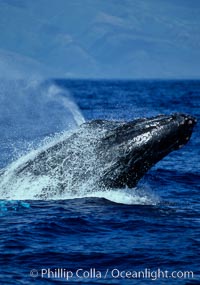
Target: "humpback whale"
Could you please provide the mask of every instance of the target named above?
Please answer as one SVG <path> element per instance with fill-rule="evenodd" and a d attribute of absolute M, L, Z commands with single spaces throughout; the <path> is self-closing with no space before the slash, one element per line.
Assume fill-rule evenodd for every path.
<path fill-rule="evenodd" d="M 21 163 L 17 163 L 12 169 L 12 177 L 26 177 L 31 181 L 41 178 L 45 178 L 47 182 L 44 187 L 45 191 L 50 198 L 59 189 L 60 193 L 68 190 L 65 189 L 74 189 L 71 191 L 78 191 L 79 186 L 84 184 L 91 188 L 93 184 L 102 188 L 114 188 L 135 187 L 138 182 L 151 167 L 171 152 L 180 148 L 188 142 L 191 136 L 196 119 L 189 115 L 176 113 L 171 115 L 159 115 L 154 117 L 137 119 L 131 121 L 125 122 L 102 120 L 95 120 L 84 123 L 70 135 L 43 149 L 31 157 L 24 158 Z"/>

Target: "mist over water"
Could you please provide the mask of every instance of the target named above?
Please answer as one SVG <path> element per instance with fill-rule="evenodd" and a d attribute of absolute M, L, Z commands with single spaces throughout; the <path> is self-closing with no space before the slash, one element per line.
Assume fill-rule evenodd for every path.
<path fill-rule="evenodd" d="M 10 152 L 6 157 L 2 156 L 5 152 L 1 151 L 0 156 L 0 166 L 4 166 L 14 158 L 31 149 L 36 147 L 44 138 L 55 135 L 55 133 L 65 132 L 76 128 L 76 127 L 84 122 L 84 118 L 81 113 L 78 107 L 74 102 L 69 90 L 64 90 L 60 87 L 56 86 L 52 81 L 44 81 L 36 79 L 26 80 L 13 80 L 5 79 L 0 81 L 0 103 L 1 107 L 0 118 L 0 138 L 1 148 L 5 149 L 9 148 Z"/>
<path fill-rule="evenodd" d="M 57 142 L 61 135 L 66 137 L 69 133 L 85 121 L 77 105 L 75 104 L 71 95 L 68 91 L 56 86 L 52 81 L 30 80 L 11 80 L 5 79 L 0 81 L 0 103 L 1 107 L 0 118 L 0 142 L 1 148 L 0 159 L 1 167 L 7 166 L 6 170 L 0 179 L 0 183 L 2 198 L 9 197 L 9 199 L 31 199 L 46 185 L 54 177 L 44 177 L 34 181 L 27 176 L 22 177 L 18 177 L 13 173 L 21 163 L 34 157 L 41 150 Z M 10 194 L 8 197 L 8 190 Z"/>
<path fill-rule="evenodd" d="M 69 92 L 55 85 L 53 81 L 23 80 L 0 80 L 0 101 L 1 107 L 0 120 L 1 126 L 7 129 L 10 133 L 6 133 L 7 136 L 17 137 L 32 138 L 39 136 L 50 134 L 71 129 L 84 122 L 84 119 L 76 104 L 74 102 Z M 5 131 L 0 135 L 4 135 Z"/>

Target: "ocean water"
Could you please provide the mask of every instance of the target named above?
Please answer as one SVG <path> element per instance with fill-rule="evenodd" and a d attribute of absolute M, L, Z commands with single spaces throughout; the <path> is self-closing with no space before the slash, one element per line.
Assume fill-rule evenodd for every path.
<path fill-rule="evenodd" d="M 54 200 L 37 200 L 33 195 L 40 187 L 44 181 L 35 184 L 25 179 L 12 181 L 13 168 L 18 167 L 25 157 L 32 157 L 40 149 L 59 140 L 60 136 L 66 136 L 85 121 L 100 118 L 112 120 L 130 120 L 136 118 L 176 112 L 181 112 L 193 115 L 199 120 L 200 100 L 200 81 L 126 81 L 50 80 L 45 82 L 33 81 L 16 81 L 0 80 L 0 168 L 8 168 L 7 177 L 0 175 L 0 230 L 1 234 L 0 251 L 0 284 L 128 284 L 200 284 L 200 167 L 199 156 L 200 152 L 199 129 L 198 122 L 188 144 L 181 149 L 168 155 L 148 172 L 134 189 L 121 189 L 109 191 L 88 191 L 91 185 L 84 184 L 77 196 L 67 195 L 63 198 L 58 195 Z"/>

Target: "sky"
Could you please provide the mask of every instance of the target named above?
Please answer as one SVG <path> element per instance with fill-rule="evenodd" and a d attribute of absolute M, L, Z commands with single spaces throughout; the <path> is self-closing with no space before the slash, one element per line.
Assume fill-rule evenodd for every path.
<path fill-rule="evenodd" d="M 111 79 L 116 78 L 127 79 L 160 78 L 166 79 L 187 78 L 200 78 L 200 0 L 194 0 L 61 0 L 0 0 L 0 77 L 19 78 L 38 74 L 45 77 L 80 78 L 100 78 Z"/>

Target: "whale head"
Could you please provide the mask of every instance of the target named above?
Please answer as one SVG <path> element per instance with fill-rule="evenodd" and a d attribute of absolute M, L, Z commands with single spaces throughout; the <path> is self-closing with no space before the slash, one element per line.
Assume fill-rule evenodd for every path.
<path fill-rule="evenodd" d="M 160 115 L 155 117 L 138 119 L 126 123 L 120 122 L 113 122 L 97 120 L 89 123 L 90 127 L 95 128 L 99 133 L 101 138 L 97 148 L 97 157 L 103 167 L 103 171 L 101 175 L 101 181 L 106 187 L 119 188 L 128 186 L 129 187 L 134 187 L 137 183 L 150 168 L 171 152 L 180 148 L 188 142 L 192 134 L 193 128 L 196 123 L 196 119 L 188 115 L 175 113 L 171 115 Z"/>

